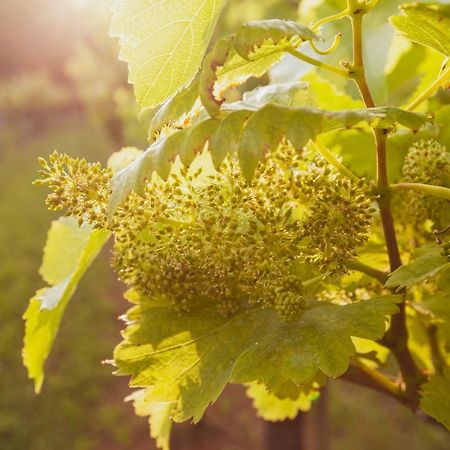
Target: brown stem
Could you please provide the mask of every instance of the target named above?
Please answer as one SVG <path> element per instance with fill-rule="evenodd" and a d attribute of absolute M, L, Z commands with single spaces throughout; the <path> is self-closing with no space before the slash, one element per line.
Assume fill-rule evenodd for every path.
<path fill-rule="evenodd" d="M 396 385 L 394 381 L 388 378 L 380 373 L 375 377 L 367 371 L 360 367 L 359 365 L 351 364 L 348 369 L 339 379 L 371 389 L 389 396 L 398 400 L 409 408 L 413 410 L 415 409 L 415 405 L 411 404 L 405 394 L 398 385 Z M 384 377 L 387 381 L 382 382 L 379 380 Z"/>
<path fill-rule="evenodd" d="M 377 150 L 377 185 L 380 195 L 378 202 L 390 265 L 391 273 L 402 265 L 390 203 L 387 158 L 387 131 L 375 128 L 373 131 Z M 392 316 L 390 326 L 382 342 L 385 346 L 389 348 L 395 356 L 404 379 L 408 395 L 416 405 L 419 400 L 418 388 L 425 378 L 413 359 L 408 347 L 408 333 L 406 323 L 405 304 L 404 300 L 399 306 L 399 313 Z M 363 37 L 362 33 L 363 13 L 359 10 L 352 12 L 353 48 L 353 63 L 350 74 L 359 88 L 362 97 L 367 108 L 371 108 L 376 106 L 366 79 L 363 54 Z"/>
<path fill-rule="evenodd" d="M 416 417 L 444 431 L 448 431 L 445 427 L 419 409 L 416 402 L 411 400 L 408 396 L 406 391 L 401 390 L 400 386 L 396 385 L 394 380 L 389 380 L 386 375 L 380 374 L 375 378 L 369 373 L 362 369 L 360 366 L 352 364 L 347 371 L 338 379 L 382 393 L 394 399 L 415 413 Z M 379 383 L 377 379 L 379 376 L 387 379 L 389 381 L 385 382 Z"/>
<path fill-rule="evenodd" d="M 419 387 L 427 379 L 420 370 L 413 358 L 408 347 L 408 331 L 406 325 L 406 320 L 405 303 L 403 302 L 398 305 L 399 309 L 398 313 L 392 316 L 390 326 L 380 343 L 390 349 L 394 355 L 397 361 L 405 383 L 406 392 L 411 401 L 417 405 L 420 399 Z"/>

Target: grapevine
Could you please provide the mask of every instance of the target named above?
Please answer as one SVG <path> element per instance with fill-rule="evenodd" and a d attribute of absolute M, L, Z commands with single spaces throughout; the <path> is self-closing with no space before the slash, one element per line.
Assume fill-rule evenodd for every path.
<path fill-rule="evenodd" d="M 441 299 L 448 299 L 450 264 L 450 158 L 448 132 L 449 110 L 445 94 L 449 88 L 450 10 L 447 4 L 407 3 L 389 20 L 398 33 L 423 49 L 430 60 L 439 61 L 441 69 L 428 84 L 418 82 L 420 67 L 414 67 L 415 78 L 409 84 L 401 64 L 404 53 L 393 46 L 398 63 L 381 75 L 369 73 L 366 24 L 384 11 L 379 0 L 347 0 L 345 9 L 327 17 L 316 17 L 316 6 L 300 6 L 316 19 L 310 24 L 277 19 L 252 21 L 239 25 L 232 35 L 216 37 L 208 52 L 208 44 L 219 17 L 222 1 L 191 2 L 198 14 L 185 20 L 171 2 L 142 10 L 132 0 L 114 0 L 111 33 L 119 39 L 141 111 L 152 116 L 148 150 L 126 148 L 112 156 L 107 166 L 55 152 L 47 159 L 41 157 L 38 183 L 50 189 L 46 202 L 49 209 L 66 215 L 60 222 L 68 236 L 82 232 L 84 243 L 72 268 L 60 278 L 41 270 L 50 286 L 36 293 L 26 314 L 27 324 L 24 359 L 32 377 L 42 382 L 46 351 L 34 357 L 27 345 L 38 334 L 42 311 L 69 300 L 82 274 L 108 238 L 113 238 L 111 266 L 128 289 L 126 297 L 133 305 L 125 316 L 126 326 L 112 362 L 120 375 L 129 375 L 136 412 L 150 416 L 152 434 L 161 448 L 167 450 L 171 421 L 199 420 L 229 382 L 246 385 L 261 416 L 282 420 L 311 407 L 330 378 L 339 378 L 387 394 L 415 413 L 450 429 L 449 395 L 444 388 L 450 385 L 448 314 Z M 286 69 L 285 54 L 313 69 L 300 83 L 296 72 L 289 83 L 276 83 L 276 68 Z M 165 8 L 165 17 L 176 17 L 160 29 L 166 38 L 167 54 L 147 38 L 148 26 L 159 29 L 151 8 Z M 421 329 L 427 335 L 426 352 L 411 345 Z M 322 43 L 327 27 L 340 29 L 326 46 Z M 394 84 L 417 86 L 409 93 L 388 86 Z M 54 248 L 57 237 L 50 231 L 47 247 Z M 184 65 L 180 63 L 182 51 L 192 53 Z M 191 30 L 191 43 L 177 37 Z M 377 82 L 378 91 L 387 90 L 384 102 L 373 86 Z M 386 371 L 387 354 L 395 367 Z M 352 57 L 339 62 L 340 51 Z M 190 19 L 201 33 L 185 25 Z M 339 26 L 349 18 L 350 30 Z M 376 161 L 369 165 L 371 147 Z M 164 434 L 155 424 L 165 423 Z M 370 350 L 361 350 L 363 340 Z"/>

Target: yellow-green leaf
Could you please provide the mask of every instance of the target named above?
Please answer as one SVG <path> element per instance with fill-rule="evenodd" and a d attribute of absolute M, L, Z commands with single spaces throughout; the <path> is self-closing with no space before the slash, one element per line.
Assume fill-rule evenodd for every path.
<path fill-rule="evenodd" d="M 141 417 L 149 416 L 150 435 L 155 440 L 157 447 L 163 450 L 170 450 L 170 438 L 172 426 L 171 415 L 175 404 L 168 402 L 153 402 L 148 400 L 147 398 L 150 393 L 152 388 L 148 388 L 146 389 L 141 389 L 128 396 L 126 400 L 132 401 L 136 414 Z"/>
<path fill-rule="evenodd" d="M 43 368 L 58 330 L 61 319 L 66 307 L 76 288 L 78 283 L 85 272 L 106 242 L 110 232 L 102 230 L 92 230 L 91 226 L 85 225 L 79 227 L 76 220 L 71 218 L 63 218 L 58 221 L 53 222 L 47 239 L 41 271 L 43 277 L 51 286 L 38 291 L 32 299 L 24 315 L 26 323 L 25 330 L 24 346 L 22 354 L 24 364 L 28 370 L 29 377 L 35 380 L 35 391 L 40 392 L 44 378 Z"/>
<path fill-rule="evenodd" d="M 121 47 L 120 58 L 129 64 L 129 81 L 134 84 L 136 98 L 141 111 L 158 106 L 191 82 L 200 65 L 209 42 L 223 4 L 223 0 L 164 0 L 114 0 L 112 5 L 113 17 L 111 27 L 111 35 L 119 38 Z"/>
<path fill-rule="evenodd" d="M 307 394 L 300 391 L 295 399 L 287 397 L 281 398 L 270 391 L 263 385 L 258 383 L 251 383 L 247 389 L 247 396 L 253 400 L 253 405 L 257 411 L 258 416 L 268 421 L 281 421 L 289 419 L 291 420 L 295 418 L 300 410 L 301 411 L 305 412 L 310 410 L 313 401 L 318 395 L 318 393 L 314 392 Z"/>
<path fill-rule="evenodd" d="M 391 17 L 391 21 L 396 28 L 406 37 L 414 42 L 431 47 L 447 56 L 450 56 L 450 5 L 415 3 L 402 4 L 401 9 L 404 15 Z"/>

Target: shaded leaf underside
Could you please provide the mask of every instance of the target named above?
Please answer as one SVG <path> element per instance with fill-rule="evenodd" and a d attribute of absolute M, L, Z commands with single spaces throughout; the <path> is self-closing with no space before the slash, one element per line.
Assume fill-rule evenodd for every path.
<path fill-rule="evenodd" d="M 190 313 L 180 315 L 172 311 L 166 304 L 139 297 L 136 293 L 130 293 L 130 299 L 139 304 L 129 311 L 128 318 L 132 323 L 124 333 L 124 341 L 116 348 L 114 356 L 119 374 L 132 376 L 130 384 L 134 387 L 153 387 L 147 399 L 153 402 L 175 402 L 173 417 L 175 421 L 183 421 L 193 417 L 194 421 L 199 421 L 208 405 L 217 399 L 228 382 L 243 383 L 258 381 L 270 387 L 290 380 L 299 385 L 312 380 L 320 370 L 330 377 L 338 377 L 347 370 L 350 356 L 356 351 L 350 337 L 354 336 L 370 339 L 380 338 L 384 334 L 386 316 L 395 313 L 397 309 L 390 296 L 343 306 L 325 303 L 315 303 L 297 321 L 290 323 L 284 321 L 273 311 L 258 309 L 249 310 L 230 318 L 219 317 L 214 306 L 202 305 Z"/>

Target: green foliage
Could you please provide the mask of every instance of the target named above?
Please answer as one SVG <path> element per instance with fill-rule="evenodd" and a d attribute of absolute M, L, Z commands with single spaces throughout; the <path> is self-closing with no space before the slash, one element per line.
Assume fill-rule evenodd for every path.
<path fill-rule="evenodd" d="M 259 416 L 268 421 L 282 421 L 288 419 L 292 420 L 296 417 L 299 411 L 305 412 L 310 410 L 312 402 L 317 396 L 317 393 L 313 392 L 309 394 L 306 394 L 300 391 L 294 398 L 287 397 L 281 397 L 270 391 L 262 384 L 252 383 L 247 389 L 247 395 L 253 400 L 253 404 Z"/>
<path fill-rule="evenodd" d="M 172 126 L 184 115 L 192 109 L 198 97 L 198 80 L 194 79 L 190 85 L 167 100 L 158 110 L 151 121 L 149 133 L 150 138 L 154 137 L 156 133 L 160 132 L 163 127 L 168 125 Z"/>
<path fill-rule="evenodd" d="M 141 111 L 148 108 L 156 107 L 191 82 L 199 67 L 222 7 L 222 0 L 187 0 L 179 1 L 171 0 L 164 2 L 163 8 L 158 0 L 145 1 L 115 0 L 113 4 L 113 18 L 111 26 L 111 35 L 119 38 L 121 46 L 121 58 L 129 64 L 130 80 L 134 85 L 136 97 Z"/>
<path fill-rule="evenodd" d="M 444 255 L 441 247 L 435 245 L 421 248 L 416 251 L 416 257 L 410 264 L 402 266 L 391 274 L 386 284 L 386 287 L 401 289 L 405 287 L 410 287 L 425 280 L 434 276 L 443 270 L 450 267 L 450 263 L 446 255 Z"/>
<path fill-rule="evenodd" d="M 422 408 L 424 412 L 430 415 L 449 429 L 450 429 L 450 418 L 449 414 L 450 410 L 450 373 L 448 368 L 443 375 L 437 375 L 431 378 L 428 382 L 423 385 L 422 390 L 421 408 Z"/>
<path fill-rule="evenodd" d="M 449 182 L 447 68 L 434 78 L 421 72 L 432 66 L 436 73 L 440 61 L 427 46 L 447 55 L 448 7 L 440 4 L 404 4 L 402 16 L 393 16 L 392 23 L 409 39 L 425 46 L 419 48 L 394 36 L 386 17 L 395 11 L 397 2 L 357 1 L 303 2 L 300 10 L 314 22 L 325 7 L 332 15 L 309 26 L 278 19 L 252 21 L 241 25 L 229 36 L 218 35 L 211 51 L 204 57 L 222 2 L 154 2 L 115 0 L 112 31 L 120 41 L 141 110 L 155 108 L 150 129 L 151 146 L 145 151 L 127 148 L 111 157 L 109 169 L 55 153 L 44 162 L 41 183 L 51 188 L 46 204 L 100 230 L 91 232 L 114 235 L 113 268 L 130 289 L 127 297 L 133 305 L 127 314 L 123 340 L 113 355 L 118 374 L 131 376 L 130 386 L 142 389 L 130 397 L 138 415 L 150 416 L 151 434 L 164 449 L 169 447 L 170 421 L 200 420 L 209 404 L 215 401 L 228 383 L 251 384 L 250 391 L 262 416 L 271 420 L 293 417 L 298 410 L 305 409 L 326 378 L 346 377 L 351 381 L 385 393 L 448 424 L 446 399 L 438 393 L 450 359 L 446 308 L 442 306 L 449 288 L 448 217 Z M 314 72 L 296 72 L 280 82 L 289 63 L 285 53 L 341 81 L 332 82 Z M 386 68 L 364 64 L 364 54 L 382 48 Z M 320 49 L 329 24 L 340 31 L 328 49 Z M 40 297 L 42 305 L 52 305 L 50 294 L 61 294 L 57 284 Z M 57 267 L 62 274 L 71 267 L 70 259 Z M 364 33 L 368 18 L 374 17 L 369 33 Z M 378 21 L 386 30 L 386 35 L 372 25 Z M 415 66 L 405 74 L 402 66 L 407 62 Z M 411 253 L 415 255 L 409 264 L 401 265 Z M 387 374 L 386 362 L 392 360 L 394 365 Z M 44 260 L 44 274 L 53 263 Z M 383 35 L 383 47 L 373 41 Z M 363 48 L 363 33 L 370 47 Z"/>
<path fill-rule="evenodd" d="M 295 49 L 303 42 L 317 39 L 317 35 L 307 28 L 293 21 L 284 21 L 275 19 L 271 20 L 250 22 L 241 26 L 234 36 L 229 36 L 218 41 L 213 50 L 206 58 L 201 74 L 200 89 L 200 95 L 203 105 L 211 116 L 217 116 L 220 111 L 220 105 L 225 101 L 222 97 L 223 93 L 228 87 L 242 83 L 252 76 L 261 76 L 279 61 L 284 52 Z"/>
<path fill-rule="evenodd" d="M 422 3 L 411 3 L 402 5 L 401 9 L 405 16 L 393 16 L 391 20 L 395 27 L 411 40 L 420 44 L 428 46 L 442 53 L 446 56 L 450 56 L 450 5 L 435 4 L 429 5 Z"/>
<path fill-rule="evenodd" d="M 43 367 L 48 356 L 59 327 L 62 316 L 81 278 L 109 237 L 109 232 L 102 230 L 94 231 L 88 226 L 79 227 L 74 219 L 65 219 L 53 223 L 49 233 L 41 269 L 42 278 L 52 286 L 39 290 L 31 300 L 28 308 L 24 315 L 26 322 L 23 355 L 24 363 L 28 370 L 29 377 L 35 380 L 35 388 L 38 393 L 41 389 L 44 378 Z M 61 254 L 61 249 L 67 246 L 65 252 Z"/>
<path fill-rule="evenodd" d="M 293 21 L 284 21 L 277 19 L 272 20 L 248 22 L 240 27 L 236 33 L 233 44 L 238 54 L 245 59 L 250 59 L 250 56 L 267 41 L 276 45 L 283 41 L 287 41 L 287 46 L 295 38 L 296 47 L 299 43 L 317 39 L 319 37 L 312 31 L 306 27 Z M 291 46 L 294 47 L 294 42 Z"/>
<path fill-rule="evenodd" d="M 397 122 L 406 127 L 417 129 L 427 121 L 426 116 L 386 107 L 376 108 L 368 110 L 360 109 L 333 111 L 323 111 L 312 108 L 277 106 L 272 99 L 271 104 L 254 106 L 247 103 L 234 105 L 229 113 L 221 118 L 200 120 L 197 124 L 160 139 L 153 144 L 129 166 L 114 176 L 112 182 L 112 193 L 109 204 L 110 215 L 132 191 L 142 193 L 147 178 L 154 172 L 167 179 L 173 159 L 178 155 L 185 166 L 189 166 L 197 153 L 201 152 L 207 143 L 216 165 L 219 166 L 226 153 L 224 148 L 227 141 L 229 142 L 228 152 L 236 149 L 243 174 L 249 181 L 252 179 L 259 162 L 263 160 L 267 153 L 276 149 L 284 135 L 296 148 L 301 148 L 322 133 L 342 128 L 350 128 L 367 122 L 384 129 L 393 128 Z M 260 100 L 265 101 L 263 96 Z"/>
<path fill-rule="evenodd" d="M 221 318 L 208 302 L 201 302 L 188 313 L 180 315 L 172 311 L 163 300 L 150 299 L 130 292 L 128 296 L 135 306 L 128 312 L 128 320 L 132 323 L 126 330 L 123 342 L 115 349 L 114 358 L 120 374 L 131 374 L 131 386 L 154 386 L 147 397 L 149 401 L 174 402 L 173 419 L 178 422 L 193 417 L 194 421 L 200 420 L 207 406 L 217 399 L 227 382 L 245 383 L 257 380 L 269 386 L 276 386 L 290 380 L 299 385 L 311 382 L 320 370 L 330 377 L 338 377 L 346 371 L 350 356 L 356 351 L 350 336 L 377 339 L 385 332 L 385 316 L 397 311 L 391 297 L 370 300 L 342 306 L 325 303 L 312 303 L 300 318 L 288 323 L 269 310 L 258 308 L 251 309 L 229 318 Z"/>
<path fill-rule="evenodd" d="M 174 404 L 167 402 L 152 402 L 147 399 L 148 395 L 151 395 L 152 388 L 138 390 L 128 397 L 127 400 L 132 402 L 137 415 L 143 417 L 149 417 L 149 422 L 151 433 L 151 437 L 155 439 L 157 447 L 163 450 L 169 450 L 170 446 L 170 435 L 172 427 L 172 423 L 171 416 Z"/>

